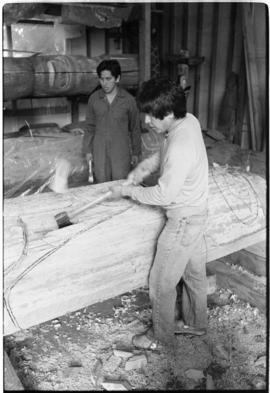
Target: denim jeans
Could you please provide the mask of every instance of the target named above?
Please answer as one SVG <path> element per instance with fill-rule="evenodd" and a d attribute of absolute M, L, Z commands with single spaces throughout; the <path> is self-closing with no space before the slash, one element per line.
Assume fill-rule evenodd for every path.
<path fill-rule="evenodd" d="M 206 268 L 205 264 L 206 260 L 204 235 L 206 220 L 206 212 L 201 214 L 184 217 L 169 217 L 158 239 L 156 255 L 150 272 L 149 283 L 149 293 L 152 306 L 152 315 L 154 335 L 156 339 L 169 344 L 173 342 L 175 326 L 175 311 L 177 292 L 176 287 L 182 277 L 183 282 L 182 305 L 182 316 L 185 324 L 199 328 L 206 328 L 207 324 L 207 317 Z"/>

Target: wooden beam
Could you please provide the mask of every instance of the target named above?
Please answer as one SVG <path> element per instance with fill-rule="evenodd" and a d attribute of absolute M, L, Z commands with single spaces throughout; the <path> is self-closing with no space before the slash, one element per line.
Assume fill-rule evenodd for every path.
<path fill-rule="evenodd" d="M 150 79 L 151 75 L 151 3 L 142 4 L 143 10 L 142 14 L 142 18 L 139 23 L 139 79 L 140 83 Z"/>
<path fill-rule="evenodd" d="M 250 303 L 250 305 L 258 308 L 261 312 L 266 313 L 266 279 L 264 284 L 263 284 L 257 280 L 257 279 L 246 272 L 230 268 L 232 266 L 225 264 L 226 260 L 221 259 L 221 260 L 212 261 L 207 264 L 207 274 L 216 274 L 216 283 L 219 288 L 229 289 L 235 294 L 242 300 L 246 302 Z"/>
<path fill-rule="evenodd" d="M 110 183 L 99 184 L 71 189 L 65 194 L 46 193 L 4 200 L 4 296 L 5 300 L 4 317 L 4 334 L 10 334 L 22 328 L 26 328 L 126 292 L 146 285 L 149 272 L 154 256 L 157 238 L 164 224 L 164 214 L 161 209 L 136 203 L 129 199 L 109 200 L 87 210 L 75 219 L 73 225 L 58 230 L 55 215 L 60 212 L 70 212 L 96 198 L 108 189 Z M 209 172 L 209 196 L 208 219 L 205 238 L 206 246 L 205 260 L 208 262 L 263 240 L 265 236 L 265 218 L 263 205 L 265 198 L 265 180 L 253 174 L 245 174 L 245 180 L 239 172 L 230 173 L 217 168 Z"/>

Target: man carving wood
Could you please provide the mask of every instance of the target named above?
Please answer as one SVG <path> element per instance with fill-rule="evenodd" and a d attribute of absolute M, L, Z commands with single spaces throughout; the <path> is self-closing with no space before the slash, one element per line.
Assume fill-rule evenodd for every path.
<path fill-rule="evenodd" d="M 204 233 L 207 215 L 208 181 L 208 161 L 199 121 L 191 114 L 186 112 L 186 99 L 184 91 L 174 83 L 166 79 L 152 79 L 144 83 L 138 97 L 139 109 L 145 113 L 145 121 L 154 131 L 164 136 L 160 151 L 142 161 L 134 170 L 130 172 L 125 182 L 111 187 L 114 197 L 127 196 L 141 203 L 160 206 L 164 208 L 166 219 L 165 225 L 158 239 L 156 252 L 149 279 L 149 292 L 152 308 L 152 319 L 153 325 L 147 332 L 133 336 L 133 344 L 140 348 L 154 348 L 160 341 L 174 346 L 175 333 L 184 333 L 202 335 L 206 333 L 207 317 L 206 275 L 204 245 Z M 182 321 L 175 321 L 176 288 L 181 278 L 183 282 L 182 293 Z M 160 176 L 156 185 L 149 187 L 143 187 L 139 185 L 147 176 L 159 168 Z"/>

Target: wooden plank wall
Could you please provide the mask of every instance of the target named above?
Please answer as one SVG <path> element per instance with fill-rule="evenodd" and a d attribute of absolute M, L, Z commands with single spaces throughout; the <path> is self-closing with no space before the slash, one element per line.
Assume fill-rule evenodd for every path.
<path fill-rule="evenodd" d="M 190 57 L 204 56 L 204 61 L 201 65 L 189 68 L 189 83 L 191 87 L 188 100 L 188 110 L 198 116 L 204 129 L 219 129 L 218 120 L 229 77 L 233 70 L 239 78 L 243 72 L 243 37 L 241 25 L 242 21 L 241 14 L 241 3 L 211 3 L 202 2 L 198 3 L 170 3 L 163 7 L 163 33 L 162 50 L 163 56 L 179 54 L 180 49 L 188 49 Z M 262 127 L 266 129 L 266 81 L 266 53 L 267 9 L 263 3 L 255 3 L 251 5 L 247 3 L 243 7 L 251 7 L 250 25 L 252 30 L 251 34 L 256 44 L 256 50 L 255 57 L 258 70 L 260 99 L 262 106 Z M 164 63 L 163 74 L 175 78 L 177 74 L 177 65 L 166 64 L 165 58 L 163 58 Z M 240 125 L 240 136 L 235 136 L 235 143 L 241 144 L 241 130 L 247 126 L 244 121 Z M 256 129 L 257 139 L 263 139 L 264 130 Z M 246 116 L 249 135 L 250 133 L 249 115 L 246 109 Z M 251 144 L 250 136 L 243 142 Z M 247 100 L 244 107 L 249 108 Z M 257 150 L 261 150 L 259 142 Z M 245 148 L 253 148 L 244 144 Z M 246 100 L 248 96 L 245 94 Z"/>

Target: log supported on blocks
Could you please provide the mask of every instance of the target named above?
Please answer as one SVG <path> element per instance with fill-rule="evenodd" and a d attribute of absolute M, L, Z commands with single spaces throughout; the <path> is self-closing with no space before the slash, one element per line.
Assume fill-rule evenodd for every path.
<path fill-rule="evenodd" d="M 67 313 L 140 287 L 146 284 L 150 267 L 154 257 L 156 241 L 164 223 L 164 216 L 160 208 L 149 206 L 143 206 L 128 199 L 108 200 L 87 210 L 77 217 L 77 222 L 70 226 L 58 230 L 54 216 L 62 211 L 69 212 L 95 199 L 108 189 L 109 183 L 70 189 L 65 195 L 46 193 L 4 200 L 4 334 L 10 334 L 22 328 L 27 328 Z M 266 184 L 263 178 L 231 168 L 218 167 L 209 169 L 209 201 L 205 260 L 208 262 L 264 240 L 266 231 L 265 208 Z"/>

